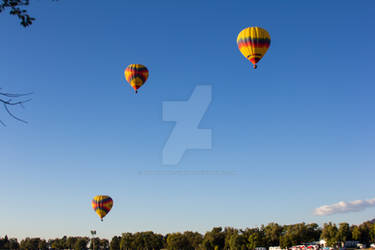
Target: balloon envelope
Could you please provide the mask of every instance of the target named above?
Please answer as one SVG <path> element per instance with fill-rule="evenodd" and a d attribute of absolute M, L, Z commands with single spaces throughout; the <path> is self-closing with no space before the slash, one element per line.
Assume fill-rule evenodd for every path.
<path fill-rule="evenodd" d="M 125 70 L 125 77 L 129 84 L 133 87 L 137 94 L 137 91 L 146 81 L 148 77 L 149 73 L 148 69 L 143 65 L 141 64 L 130 64 Z"/>
<path fill-rule="evenodd" d="M 97 195 L 99 196 L 95 196 L 92 201 L 92 206 L 94 210 L 99 216 L 101 220 L 108 214 L 111 209 L 113 205 L 113 201 L 112 198 L 106 195 Z"/>
<path fill-rule="evenodd" d="M 238 47 L 242 54 L 253 64 L 255 69 L 257 67 L 256 65 L 261 59 L 267 51 L 270 45 L 271 40 L 269 33 L 265 29 L 258 27 L 249 27 L 242 30 L 237 37 L 237 41 Z"/>

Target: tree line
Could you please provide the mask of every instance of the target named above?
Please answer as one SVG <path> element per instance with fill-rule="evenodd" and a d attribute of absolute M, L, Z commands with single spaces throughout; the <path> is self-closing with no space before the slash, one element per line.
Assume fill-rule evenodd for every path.
<path fill-rule="evenodd" d="M 344 222 L 337 225 L 331 222 L 325 224 L 321 227 L 315 223 L 308 224 L 304 223 L 300 223 L 291 225 L 280 225 L 276 223 L 271 223 L 259 227 L 242 229 L 216 227 L 204 234 L 188 231 L 181 233 L 172 233 L 164 235 L 152 232 L 152 231 L 132 233 L 124 233 L 120 236 L 114 236 L 110 241 L 106 239 L 83 237 L 69 237 L 65 236 L 59 239 L 51 239 L 47 240 L 39 238 L 27 238 L 20 241 L 14 238 L 9 238 L 6 236 L 0 239 L 0 249 L 23 249 L 32 250 L 61 249 L 72 249 L 79 250 L 92 249 L 131 250 L 135 249 L 156 250 L 162 249 L 177 250 L 246 250 L 261 247 L 279 246 L 285 248 L 306 243 L 318 241 L 324 239 L 329 247 L 337 247 L 342 246 L 344 242 L 352 240 L 368 245 L 375 242 L 375 225 L 374 221 L 368 221 L 358 225 L 350 225 Z"/>

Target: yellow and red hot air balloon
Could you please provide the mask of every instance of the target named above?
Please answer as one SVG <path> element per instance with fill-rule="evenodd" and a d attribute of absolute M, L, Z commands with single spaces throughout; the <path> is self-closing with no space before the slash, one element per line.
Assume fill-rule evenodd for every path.
<path fill-rule="evenodd" d="M 237 37 L 237 41 L 238 47 L 241 52 L 253 65 L 254 69 L 257 68 L 257 64 L 268 50 L 271 41 L 269 33 L 265 29 L 258 27 L 249 27 L 242 30 Z"/>
<path fill-rule="evenodd" d="M 125 78 L 134 89 L 137 94 L 139 88 L 145 83 L 149 75 L 149 71 L 148 70 L 144 65 L 138 64 L 130 64 L 125 70 Z"/>
<path fill-rule="evenodd" d="M 113 201 L 112 198 L 106 195 L 97 195 L 99 196 L 95 196 L 92 201 L 92 206 L 94 210 L 99 216 L 101 220 L 102 222 L 103 220 L 103 218 L 108 214 L 111 209 L 113 205 Z"/>

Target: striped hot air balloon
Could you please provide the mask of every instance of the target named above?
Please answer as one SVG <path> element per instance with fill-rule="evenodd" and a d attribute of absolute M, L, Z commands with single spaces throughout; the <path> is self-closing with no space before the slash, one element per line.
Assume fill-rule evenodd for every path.
<path fill-rule="evenodd" d="M 106 195 L 97 195 L 99 196 L 95 196 L 92 201 L 92 206 L 94 210 L 99 216 L 101 220 L 102 222 L 103 220 L 103 219 L 111 209 L 113 205 L 113 201 L 112 198 Z"/>
<path fill-rule="evenodd" d="M 269 33 L 265 29 L 258 27 L 249 27 L 242 30 L 237 37 L 237 41 L 238 47 L 241 52 L 253 65 L 254 69 L 257 68 L 257 64 L 267 51 L 270 45 L 270 41 L 271 41 Z"/>
<path fill-rule="evenodd" d="M 134 89 L 137 94 L 139 88 L 145 83 L 149 75 L 149 71 L 148 70 L 144 65 L 138 64 L 130 64 L 125 70 L 125 78 Z"/>

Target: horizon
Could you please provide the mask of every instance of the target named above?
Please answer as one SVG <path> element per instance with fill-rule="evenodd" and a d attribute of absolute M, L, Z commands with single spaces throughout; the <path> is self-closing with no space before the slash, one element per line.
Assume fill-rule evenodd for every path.
<path fill-rule="evenodd" d="M 164 232 L 164 233 L 152 231 L 152 230 L 148 230 L 137 232 L 124 232 L 117 234 L 116 234 L 109 238 L 103 237 L 102 237 L 95 235 L 95 237 L 90 236 L 90 232 L 86 235 L 67 235 L 59 236 L 52 238 L 46 238 L 35 236 L 37 237 L 31 237 L 27 236 L 23 238 L 20 238 L 12 237 L 6 234 L 2 235 L 2 237 L 8 236 L 8 239 L 15 238 L 20 242 L 25 239 L 28 238 L 39 238 L 47 240 L 60 239 L 64 237 L 84 237 L 95 238 L 106 239 L 110 241 L 113 237 L 118 236 L 122 237 L 122 234 L 127 233 L 131 233 L 133 234 L 138 233 L 147 232 L 151 231 L 151 232 L 165 236 L 169 234 L 177 233 L 192 232 L 196 232 L 202 234 L 200 235 L 205 235 L 205 233 L 210 232 L 213 228 L 209 230 L 204 232 L 201 232 L 193 230 L 189 230 L 189 229 L 182 232 Z M 374 218 L 362 222 L 362 223 L 358 224 L 350 224 L 349 222 L 349 226 L 357 225 L 358 226 L 363 223 L 367 222 L 370 222 L 375 220 L 375 218 Z M 259 226 L 255 227 L 235 228 L 235 229 L 242 230 L 254 228 L 261 228 L 262 225 Z M 235 227 L 225 226 L 218 226 L 220 225 L 214 227 L 221 227 L 223 230 L 228 227 L 230 228 L 234 228 Z M 263 225 L 266 226 L 269 224 L 274 223 L 278 223 L 276 222 L 270 222 L 268 223 Z M 323 228 L 324 224 L 321 224 L 321 225 L 317 223 L 320 228 Z M 295 223 L 298 224 L 303 223 L 307 224 L 311 224 L 312 223 L 298 222 L 300 223 Z M 278 224 L 281 226 L 286 226 L 288 225 L 284 225 Z M 330 223 L 330 221 L 328 221 L 324 223 L 326 223 Z M 343 224 L 346 221 L 342 221 Z M 294 224 L 289 224 L 292 225 L 296 225 Z"/>

